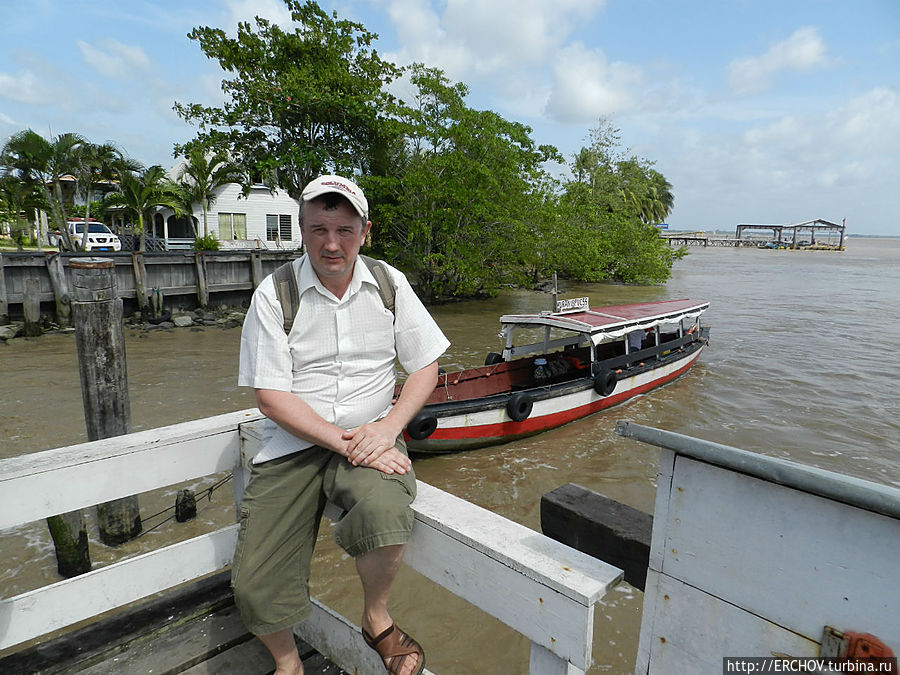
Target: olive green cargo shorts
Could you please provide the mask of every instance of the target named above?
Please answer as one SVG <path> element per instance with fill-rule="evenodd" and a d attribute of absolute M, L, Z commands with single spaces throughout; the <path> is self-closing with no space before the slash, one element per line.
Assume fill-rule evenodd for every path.
<path fill-rule="evenodd" d="M 232 570 L 232 585 L 236 604 L 249 631 L 257 635 L 266 635 L 303 621 L 311 614 L 308 587 L 311 559 L 325 503 L 331 501 L 346 512 L 335 527 L 334 540 L 353 558 L 380 547 L 406 543 L 411 532 L 413 516 L 410 506 L 416 494 L 415 472 L 389 475 L 375 469 L 352 466 L 345 458 L 316 445 L 297 453 L 252 466 L 251 478 L 242 500 L 240 529 Z M 405 444 L 401 437 L 395 445 L 405 453 Z"/>

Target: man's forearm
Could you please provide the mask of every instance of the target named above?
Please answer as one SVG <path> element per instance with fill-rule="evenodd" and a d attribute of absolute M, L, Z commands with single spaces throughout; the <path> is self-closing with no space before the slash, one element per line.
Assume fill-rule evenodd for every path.
<path fill-rule="evenodd" d="M 438 369 L 437 360 L 427 366 L 410 374 L 402 387 L 399 398 L 383 421 L 391 426 L 399 434 L 424 405 L 436 386 L 438 377 Z"/>
<path fill-rule="evenodd" d="M 272 390 L 256 389 L 257 406 L 263 414 L 288 432 L 302 439 L 334 451 L 343 456 L 347 456 L 347 441 L 342 438 L 343 430 L 339 427 L 326 421 L 301 399 L 290 392 Z"/>

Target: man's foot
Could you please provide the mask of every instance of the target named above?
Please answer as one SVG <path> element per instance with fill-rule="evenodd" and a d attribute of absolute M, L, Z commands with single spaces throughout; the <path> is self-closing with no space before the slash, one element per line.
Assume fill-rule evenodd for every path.
<path fill-rule="evenodd" d="M 364 628 L 362 632 L 365 642 L 378 653 L 381 658 L 388 673 L 392 675 L 419 675 L 425 667 L 425 656 L 422 647 L 412 638 L 393 624 L 389 627 L 376 636 L 372 636 Z"/>

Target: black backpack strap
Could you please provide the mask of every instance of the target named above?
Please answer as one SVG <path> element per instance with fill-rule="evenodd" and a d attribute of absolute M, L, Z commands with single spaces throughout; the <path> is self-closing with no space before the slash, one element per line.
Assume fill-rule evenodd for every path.
<path fill-rule="evenodd" d="M 283 327 L 286 334 L 290 333 L 295 317 L 299 311 L 300 301 L 298 284 L 291 260 L 276 269 L 273 273 L 273 278 L 276 296 L 281 306 L 283 314 Z"/>
<path fill-rule="evenodd" d="M 294 320 L 300 308 L 300 302 L 299 289 L 291 261 L 280 266 L 272 273 L 276 296 L 281 306 L 283 314 L 283 326 L 286 334 L 290 334 Z M 396 289 L 383 262 L 367 256 L 359 255 L 376 280 L 380 297 L 385 308 L 395 315 L 395 303 Z"/>

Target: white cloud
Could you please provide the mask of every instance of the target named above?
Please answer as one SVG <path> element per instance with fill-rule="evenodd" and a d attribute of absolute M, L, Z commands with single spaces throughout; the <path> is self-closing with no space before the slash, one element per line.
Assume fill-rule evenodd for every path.
<path fill-rule="evenodd" d="M 737 94 L 751 94 L 761 92 L 768 88 L 771 77 L 779 72 L 788 70 L 803 71 L 827 64 L 826 46 L 817 29 L 812 27 L 806 27 L 797 30 L 787 39 L 775 44 L 764 54 L 760 56 L 733 60 L 728 67 L 728 80 L 731 90 Z"/>
<path fill-rule="evenodd" d="M 52 93 L 45 83 L 30 72 L 24 72 L 18 75 L 12 75 L 5 73 L 0 73 L 0 98 L 27 104 L 47 104 L 53 100 Z"/>
<path fill-rule="evenodd" d="M 600 50 L 590 50 L 579 44 L 575 44 L 560 51 L 553 72 L 553 82 L 546 108 L 547 115 L 558 121 L 569 123 L 593 123 L 601 116 L 608 116 L 626 111 L 633 106 L 635 97 L 632 91 L 643 79 L 641 68 L 619 62 L 609 64 Z"/>
<path fill-rule="evenodd" d="M 79 39 L 76 44 L 86 63 L 102 75 L 115 79 L 124 79 L 133 77 L 136 71 L 145 71 L 150 65 L 150 59 L 141 47 L 125 44 L 113 39 L 105 39 L 91 45 Z"/>
<path fill-rule="evenodd" d="M 389 0 L 386 8 L 404 50 L 392 57 L 401 64 L 417 61 L 443 69 L 452 79 L 463 81 L 506 74 L 509 70 L 518 71 L 536 64 L 542 65 L 552 60 L 578 22 L 585 20 L 601 8 L 606 0 L 560 0 L 552 4 L 541 0 L 447 0 L 443 13 L 439 14 L 430 0 Z"/>
<path fill-rule="evenodd" d="M 231 35 L 236 35 L 238 22 L 248 22 L 255 28 L 254 18 L 258 16 L 266 19 L 284 29 L 292 29 L 293 23 L 290 12 L 282 0 L 227 0 L 226 4 L 227 8 L 222 26 Z"/>

